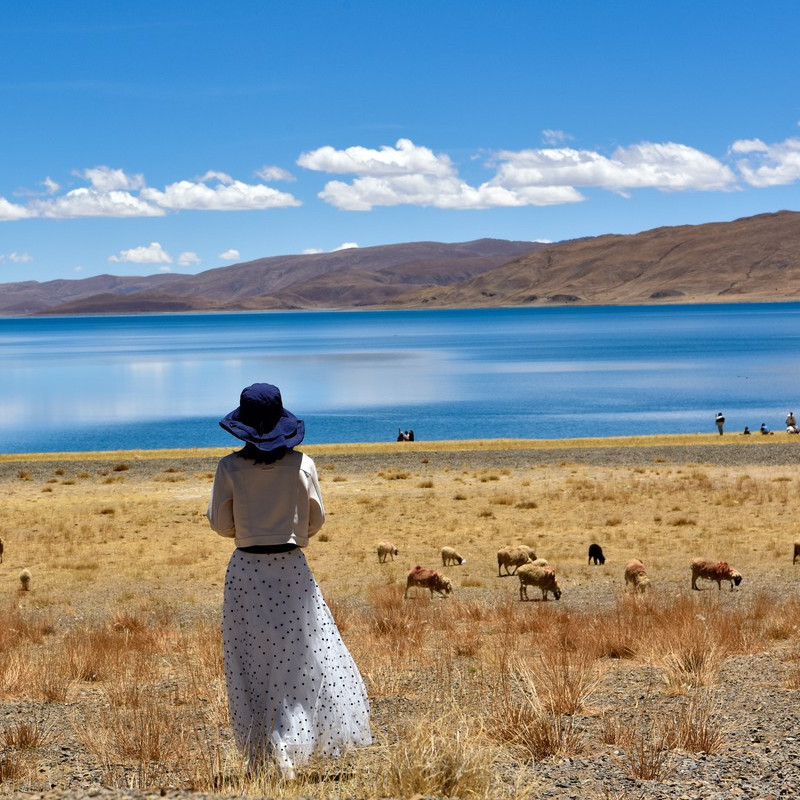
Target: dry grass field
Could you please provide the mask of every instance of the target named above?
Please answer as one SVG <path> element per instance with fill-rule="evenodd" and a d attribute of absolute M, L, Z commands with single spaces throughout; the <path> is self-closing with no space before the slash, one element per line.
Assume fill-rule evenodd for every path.
<path fill-rule="evenodd" d="M 681 759 L 735 758 L 738 729 L 776 722 L 741 719 L 731 705 L 736 698 L 764 690 L 794 707 L 800 688 L 800 597 L 791 546 L 798 534 L 798 440 L 699 436 L 560 442 L 403 443 L 304 447 L 318 465 L 329 520 L 305 552 L 366 682 L 371 701 L 375 744 L 338 762 L 311 765 L 294 782 L 282 782 L 270 770 L 254 775 L 243 772 L 228 727 L 221 663 L 219 621 L 225 568 L 232 544 L 210 532 L 204 515 L 216 460 L 227 451 L 172 451 L 0 457 L 4 559 L 0 567 L 0 795 L 98 786 L 279 797 L 348 798 L 430 796 L 524 798 L 552 797 L 629 798 L 650 796 L 647 786 L 673 784 L 682 796 Z M 520 602 L 517 577 L 498 577 L 496 551 L 505 544 L 529 544 L 555 568 L 564 596 L 559 600 Z M 689 561 L 698 555 L 728 561 L 745 576 L 736 591 L 707 582 L 691 591 Z M 453 580 L 454 592 L 445 600 L 414 589 L 404 601 L 405 575 L 416 564 L 438 568 Z M 645 563 L 652 585 L 641 597 L 625 591 L 623 564 L 634 556 Z M 439 552 L 443 545 L 455 546 L 467 563 L 442 568 Z M 400 549 L 394 560 L 378 563 L 376 543 L 388 538 Z M 589 543 L 602 544 L 606 565 L 587 565 Z M 23 569 L 31 574 L 27 591 L 19 579 Z"/>

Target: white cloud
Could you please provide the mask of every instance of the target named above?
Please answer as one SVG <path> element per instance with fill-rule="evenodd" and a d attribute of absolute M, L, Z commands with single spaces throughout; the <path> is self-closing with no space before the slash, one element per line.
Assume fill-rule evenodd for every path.
<path fill-rule="evenodd" d="M 302 254 L 309 255 L 315 254 L 319 254 L 325 252 L 325 251 L 319 248 L 307 248 L 302 250 Z"/>
<path fill-rule="evenodd" d="M 15 251 L 10 253 L 7 257 L 10 262 L 15 263 L 28 263 L 34 260 L 32 256 L 28 252 L 19 253 Z"/>
<path fill-rule="evenodd" d="M 10 221 L 23 219 L 34 215 L 24 206 L 12 203 L 0 195 L 0 221 Z"/>
<path fill-rule="evenodd" d="M 340 251 L 350 249 L 356 249 L 360 246 L 356 243 L 352 242 L 345 242 L 338 246 L 334 251 Z"/>
<path fill-rule="evenodd" d="M 559 144 L 565 141 L 574 139 L 574 137 L 560 130 L 546 129 L 542 131 L 542 139 L 546 144 L 553 145 Z"/>
<path fill-rule="evenodd" d="M 107 259 L 111 262 L 119 262 L 145 264 L 172 263 L 172 258 L 162 247 L 159 242 L 153 242 L 147 246 L 141 246 L 126 250 L 121 251 L 119 255 L 111 256 Z"/>
<path fill-rule="evenodd" d="M 121 190 L 99 191 L 94 188 L 81 187 L 70 191 L 59 197 L 48 200 L 33 200 L 29 206 L 33 212 L 32 216 L 47 218 L 114 217 L 114 218 L 164 216 L 166 212 L 162 209 L 135 196 L 129 192 Z"/>
<path fill-rule="evenodd" d="M 664 191 L 693 190 L 726 190 L 735 187 L 735 176 L 731 169 L 714 158 L 691 147 L 674 143 L 645 143 L 619 148 L 609 158 L 595 151 L 567 148 L 539 149 L 519 151 L 500 151 L 494 159 L 500 164 L 492 184 L 523 194 L 539 187 L 555 188 L 596 187 L 622 193 L 635 188 L 654 188 Z"/>
<path fill-rule="evenodd" d="M 265 166 L 257 170 L 255 174 L 263 180 L 268 181 L 283 181 L 292 182 L 296 180 L 293 174 L 283 168 L 276 166 Z"/>
<path fill-rule="evenodd" d="M 299 201 L 290 194 L 281 192 L 263 184 L 248 184 L 235 180 L 225 181 L 220 179 L 229 177 L 221 173 L 208 173 L 198 182 L 185 180 L 168 185 L 161 191 L 151 188 L 144 188 L 140 193 L 140 197 L 164 209 L 177 210 L 209 210 L 226 211 L 259 210 L 300 205 Z M 217 180 L 213 186 L 209 186 L 204 180 Z"/>
<path fill-rule="evenodd" d="M 240 253 L 237 249 L 231 248 L 219 254 L 219 258 L 225 260 L 236 260 L 240 258 Z"/>
<path fill-rule="evenodd" d="M 394 148 L 385 146 L 378 150 L 355 146 L 342 151 L 326 146 L 310 152 L 301 154 L 297 161 L 298 165 L 313 170 L 331 173 L 353 173 L 358 175 L 379 177 L 418 174 L 443 177 L 454 176 L 454 170 L 448 155 L 437 156 L 429 148 L 416 146 L 409 139 L 399 139 Z"/>
<path fill-rule="evenodd" d="M 83 273 L 84 271 L 84 267 L 79 265 L 79 266 L 74 267 L 73 271 L 77 273 Z"/>
<path fill-rule="evenodd" d="M 175 262 L 180 266 L 185 267 L 199 265 L 202 261 L 195 252 L 189 251 L 184 251 L 179 254 Z"/>
<path fill-rule="evenodd" d="M 736 161 L 736 165 L 744 180 L 750 185 L 759 188 L 790 184 L 800 180 L 800 138 L 790 138 L 776 144 L 767 144 L 759 139 L 735 141 L 731 147 L 731 152 L 744 157 Z"/>
<path fill-rule="evenodd" d="M 42 183 L 45 188 L 47 194 L 52 195 L 56 193 L 60 189 L 60 185 L 54 181 L 48 176 Z"/>
<path fill-rule="evenodd" d="M 93 187 L 101 193 L 105 193 L 120 189 L 125 190 L 138 190 L 144 187 L 145 183 L 143 174 L 129 175 L 120 169 L 116 169 L 105 166 L 98 166 L 81 171 L 76 171 L 74 174 L 90 182 Z"/>

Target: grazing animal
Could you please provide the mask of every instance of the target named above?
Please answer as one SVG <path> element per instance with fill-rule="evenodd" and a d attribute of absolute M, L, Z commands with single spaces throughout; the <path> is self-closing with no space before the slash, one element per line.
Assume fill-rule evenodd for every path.
<path fill-rule="evenodd" d="M 466 563 L 466 560 L 452 547 L 445 546 L 441 550 L 442 566 L 454 565 L 455 564 L 460 565 Z"/>
<path fill-rule="evenodd" d="M 542 600 L 546 601 L 548 593 L 552 592 L 556 600 L 559 600 L 561 596 L 561 590 L 557 582 L 554 568 L 550 566 L 540 566 L 529 563 L 520 566 L 516 573 L 520 582 L 520 600 L 528 600 L 527 589 L 529 585 L 539 587 L 542 593 Z"/>
<path fill-rule="evenodd" d="M 601 546 L 595 542 L 589 545 L 588 556 L 588 564 L 592 564 L 593 561 L 595 565 L 603 565 L 605 562 L 605 557 Z"/>
<path fill-rule="evenodd" d="M 533 561 L 537 557 L 534 551 L 528 546 L 521 545 L 513 547 L 504 547 L 497 551 L 498 572 L 498 576 L 502 578 L 501 568 L 505 568 L 506 575 L 513 575 L 519 566 Z M 513 569 L 508 569 L 513 566 Z"/>
<path fill-rule="evenodd" d="M 795 542 L 794 545 L 793 561 L 793 565 L 795 564 L 797 559 L 800 555 L 800 542 Z M 1 542 L 0 545 L 0 556 L 2 552 Z"/>
<path fill-rule="evenodd" d="M 30 587 L 31 575 L 30 571 L 26 568 L 20 572 L 19 577 L 20 582 L 22 591 L 28 591 Z"/>
<path fill-rule="evenodd" d="M 549 562 L 546 559 L 542 558 L 535 558 L 531 563 L 536 566 L 543 566 L 541 567 L 549 566 Z"/>
<path fill-rule="evenodd" d="M 446 596 L 452 592 L 452 584 L 449 578 L 435 570 L 425 568 L 417 565 L 408 574 L 404 598 L 408 597 L 408 590 L 412 587 L 428 588 L 432 598 L 435 591 L 442 596 Z"/>
<path fill-rule="evenodd" d="M 716 562 L 708 559 L 698 558 L 691 561 L 692 587 L 693 590 L 698 590 L 697 581 L 698 578 L 709 580 L 716 581 L 720 590 L 722 580 L 730 581 L 732 590 L 742 582 L 742 575 L 726 562 L 722 561 Z"/>
<path fill-rule="evenodd" d="M 629 584 L 634 591 L 643 592 L 647 589 L 650 584 L 649 576 L 647 576 L 646 569 L 641 561 L 637 559 L 633 559 L 628 561 L 625 567 L 624 573 L 626 588 Z"/>
<path fill-rule="evenodd" d="M 0 563 L 3 563 L 4 545 L 3 539 L 1 537 L 0 539 Z"/>
<path fill-rule="evenodd" d="M 394 544 L 388 541 L 381 541 L 377 547 L 378 563 L 385 563 L 389 557 L 393 561 L 395 556 L 399 554 L 398 550 L 394 545 Z"/>

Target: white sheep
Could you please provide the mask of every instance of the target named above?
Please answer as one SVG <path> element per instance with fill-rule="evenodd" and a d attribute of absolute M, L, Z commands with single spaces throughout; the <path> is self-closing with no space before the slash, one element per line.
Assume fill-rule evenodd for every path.
<path fill-rule="evenodd" d="M 535 558 L 531 563 L 536 566 L 539 566 L 544 567 L 549 566 L 549 562 L 546 559 L 542 558 Z"/>
<path fill-rule="evenodd" d="M 460 565 L 466 563 L 466 559 L 461 556 L 454 548 L 447 546 L 441 548 L 441 557 L 443 566 L 456 565 L 454 564 Z"/>
<path fill-rule="evenodd" d="M 630 585 L 633 590 L 642 593 L 649 587 L 650 581 L 643 563 L 637 559 L 632 559 L 625 565 L 624 575 L 626 586 Z"/>
<path fill-rule="evenodd" d="M 505 569 L 506 575 L 513 575 L 521 565 L 526 564 L 535 560 L 536 555 L 530 547 L 523 545 L 502 548 L 497 552 L 498 572 L 498 576 L 502 578 L 501 567 Z M 513 566 L 513 569 L 508 569 Z"/>
<path fill-rule="evenodd" d="M 22 591 L 28 591 L 30 587 L 31 575 L 30 571 L 26 568 L 20 572 L 19 577 L 20 582 Z"/>
<path fill-rule="evenodd" d="M 561 596 L 561 590 L 557 582 L 554 568 L 550 566 L 540 566 L 528 563 L 520 566 L 516 573 L 520 582 L 520 600 L 528 600 L 527 590 L 527 586 L 531 585 L 539 587 L 542 593 L 542 600 L 547 600 L 548 592 L 552 592 L 556 600 L 559 600 Z"/>
<path fill-rule="evenodd" d="M 385 563 L 388 557 L 393 561 L 395 556 L 399 554 L 398 550 L 394 545 L 394 544 L 388 541 L 382 541 L 377 546 L 378 563 Z"/>

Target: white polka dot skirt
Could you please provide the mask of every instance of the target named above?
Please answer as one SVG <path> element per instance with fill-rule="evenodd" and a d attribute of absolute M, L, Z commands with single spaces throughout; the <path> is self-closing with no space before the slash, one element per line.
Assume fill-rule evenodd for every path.
<path fill-rule="evenodd" d="M 254 554 L 235 550 L 228 565 L 225 582 L 223 614 L 223 645 L 229 710 L 236 743 L 250 764 L 273 757 L 287 776 L 314 755 L 337 756 L 346 748 L 370 744 L 369 707 L 364 683 L 314 579 L 301 548 L 285 554 Z"/>

